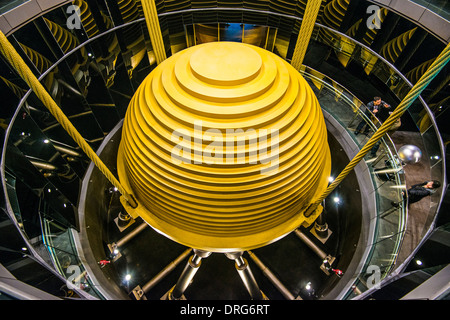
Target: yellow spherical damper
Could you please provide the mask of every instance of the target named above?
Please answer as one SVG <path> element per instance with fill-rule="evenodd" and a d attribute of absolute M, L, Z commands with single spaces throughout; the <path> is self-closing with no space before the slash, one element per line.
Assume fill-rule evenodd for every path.
<path fill-rule="evenodd" d="M 300 74 L 286 61 L 270 52 L 255 46 L 232 42 L 213 42 L 195 46 L 176 53 L 156 67 L 140 85 L 131 101 L 124 120 L 118 155 L 118 173 L 121 184 L 137 200 L 138 206 L 132 209 L 122 198 L 122 204 L 132 217 L 140 217 L 156 230 L 178 243 L 194 248 L 214 252 L 227 252 L 247 250 L 261 247 L 279 239 L 302 225 L 308 226 L 316 219 L 321 210 L 317 210 L 307 218 L 302 214 L 306 208 L 323 193 L 327 186 L 331 168 L 331 161 L 324 118 L 318 102 L 312 90 Z"/>

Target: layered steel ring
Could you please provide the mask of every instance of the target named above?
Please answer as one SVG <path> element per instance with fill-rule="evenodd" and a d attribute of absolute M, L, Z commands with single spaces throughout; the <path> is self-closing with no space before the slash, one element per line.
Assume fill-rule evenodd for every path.
<path fill-rule="evenodd" d="M 138 201 L 137 214 L 154 228 L 168 237 L 184 245 L 213 252 L 240 251 L 259 247 L 272 242 L 294 230 L 306 221 L 302 211 L 326 189 L 331 168 L 331 163 L 324 118 L 314 93 L 302 76 L 288 63 L 274 54 L 256 46 L 232 42 L 213 42 L 192 47 L 177 53 L 158 65 L 144 80 L 131 100 L 124 121 L 118 156 L 118 172 L 120 181 Z"/>

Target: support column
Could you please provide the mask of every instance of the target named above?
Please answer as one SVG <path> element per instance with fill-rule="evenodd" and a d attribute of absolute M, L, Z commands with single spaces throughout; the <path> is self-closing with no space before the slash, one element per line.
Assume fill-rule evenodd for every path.
<path fill-rule="evenodd" d="M 156 7 L 155 0 L 141 0 L 142 7 L 144 14 L 147 26 L 153 49 L 156 59 L 157 64 L 159 64 L 167 58 L 163 39 Z"/>
<path fill-rule="evenodd" d="M 118 253 L 118 248 L 124 245 L 148 227 L 148 224 L 144 222 L 118 241 L 110 244 L 108 244 L 108 247 L 112 256 L 113 256 L 113 260 L 117 260 L 121 256 L 119 252 Z"/>
<path fill-rule="evenodd" d="M 116 222 L 120 230 L 121 231 L 130 225 L 133 221 L 132 217 L 125 211 L 126 212 L 122 212 L 125 210 L 121 210 L 118 215 L 117 220 L 117 222 Z"/>
<path fill-rule="evenodd" d="M 235 261 L 235 266 L 241 279 L 250 295 L 252 300 L 264 300 L 263 295 L 252 273 L 247 261 L 242 256 L 243 252 L 236 252 L 232 253 L 224 253 L 228 258 Z"/>
<path fill-rule="evenodd" d="M 189 260 L 186 266 L 176 284 L 172 290 L 168 294 L 167 298 L 170 300 L 180 300 L 182 297 L 185 291 L 190 284 L 193 278 L 200 267 L 202 258 L 206 258 L 212 253 L 195 249 L 194 249 L 194 254 Z"/>
<path fill-rule="evenodd" d="M 250 257 L 261 270 L 263 273 L 280 292 L 286 299 L 291 300 L 295 300 L 295 298 L 292 294 L 281 282 L 272 272 L 269 268 L 265 266 L 261 260 L 252 252 L 251 251 L 247 251 Z"/>
<path fill-rule="evenodd" d="M 291 65 L 298 71 L 302 65 L 304 58 L 312 33 L 322 2 L 322 0 L 309 0 L 307 3 L 304 14 L 299 33 L 294 51 L 292 60 Z"/>
<path fill-rule="evenodd" d="M 316 220 L 314 225 L 314 229 L 317 235 L 322 238 L 326 237 L 328 234 L 328 225 L 325 219 L 324 215 L 325 211 L 323 211 Z"/>
<path fill-rule="evenodd" d="M 298 238 L 299 238 L 322 260 L 322 264 L 320 267 L 322 271 L 324 271 L 325 274 L 329 275 L 329 266 L 330 266 L 334 263 L 335 259 L 335 257 L 331 257 L 333 256 L 327 254 L 322 250 L 312 241 L 304 234 L 298 229 L 294 230 Z"/>
<path fill-rule="evenodd" d="M 169 274 L 188 256 L 192 250 L 190 247 L 189 249 L 185 250 L 181 255 L 171 262 L 160 272 L 142 287 L 138 286 L 134 288 L 132 292 L 135 298 L 139 300 L 143 298 L 145 299 L 145 293 L 149 292 L 156 285 Z"/>
<path fill-rule="evenodd" d="M 332 233 L 332 231 L 330 230 L 326 221 L 326 215 L 325 204 L 323 204 L 323 210 L 322 212 L 315 221 L 314 226 L 315 227 L 311 229 L 311 232 L 317 239 L 323 243 L 325 243 L 328 239 Z"/>

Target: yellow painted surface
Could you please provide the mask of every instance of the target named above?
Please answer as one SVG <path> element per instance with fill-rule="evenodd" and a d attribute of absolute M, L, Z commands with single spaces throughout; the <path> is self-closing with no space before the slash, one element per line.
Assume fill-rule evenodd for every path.
<path fill-rule="evenodd" d="M 244 84 L 253 79 L 257 76 L 262 66 L 262 58 L 256 51 L 249 47 L 243 47 L 237 51 L 233 42 L 216 42 L 211 45 L 203 46 L 199 49 L 194 51 L 190 57 L 188 66 L 196 77 L 210 84 L 222 85 L 224 86 Z"/>
<path fill-rule="evenodd" d="M 123 205 L 133 217 L 140 216 L 155 229 L 173 240 L 190 247 L 216 252 L 222 252 L 253 249 L 271 243 L 303 225 L 310 225 L 322 210 L 317 211 L 306 220 L 302 211 L 326 190 L 331 163 L 325 124 L 320 106 L 309 85 L 291 65 L 273 53 L 252 45 L 234 42 L 212 42 L 188 48 L 165 60 L 147 76 L 134 95 L 126 114 L 118 156 L 118 171 L 120 182 L 137 199 L 138 207 L 132 210 L 124 200 Z"/>

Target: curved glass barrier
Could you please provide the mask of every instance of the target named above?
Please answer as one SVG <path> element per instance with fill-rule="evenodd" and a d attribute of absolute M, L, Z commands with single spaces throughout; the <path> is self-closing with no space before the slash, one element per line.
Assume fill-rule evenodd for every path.
<path fill-rule="evenodd" d="M 438 131 L 434 115 L 438 110 L 431 111 L 423 99 L 419 97 L 409 108 L 407 113 L 417 128 L 409 133 L 407 138 L 399 136 L 396 141 L 396 147 L 406 144 L 413 144 L 420 148 L 423 154 L 419 164 L 403 166 L 406 174 L 408 187 L 425 181 L 436 180 L 440 181 L 442 185 L 446 184 L 444 149 L 443 143 Z M 316 40 L 320 43 L 325 44 L 331 48 L 339 61 L 344 65 L 352 63 L 364 69 L 368 80 L 383 84 L 392 94 L 392 98 L 397 98 L 400 102 L 414 85 L 383 57 L 370 49 L 344 35 L 333 31 L 323 26 L 316 26 Z M 422 220 L 414 221 L 423 231 L 419 239 L 412 239 L 410 232 L 405 234 L 405 239 L 414 247 L 418 245 L 435 219 L 444 194 L 442 187 L 432 194 L 428 205 L 414 208 L 421 211 L 420 215 L 428 217 Z M 409 258 L 402 253 L 397 264 L 397 268 Z"/>
<path fill-rule="evenodd" d="M 39 238 L 33 245 L 36 251 L 65 278 L 78 284 L 76 290 L 95 298 L 102 298 L 83 268 L 82 260 L 78 255 L 71 236 L 71 230 L 79 230 L 77 209 L 80 185 L 89 163 L 87 158 L 41 103 L 6 63 L 1 59 L 1 70 L 8 70 L 9 75 L 1 74 L 4 84 L 2 96 L 7 98 L 1 119 L 5 137 L 2 158 L 2 175 L 9 213 L 29 240 Z M 133 93 L 142 80 L 155 66 L 155 60 L 144 19 L 138 15 L 125 24 L 114 27 L 112 21 L 118 17 L 106 15 L 108 11 L 99 4 L 99 8 L 92 8 L 92 15 L 105 23 L 96 33 L 89 29 L 75 30 L 63 37 L 57 37 L 65 32 L 47 21 L 66 21 L 63 12 L 52 12 L 11 36 L 10 40 L 79 131 L 95 150 L 115 124 L 122 119 Z M 290 49 L 289 43 L 295 20 L 265 13 L 266 25 L 256 23 L 262 21 L 258 11 L 241 10 L 235 24 L 222 24 L 221 15 L 216 12 L 212 18 L 203 11 L 197 15 L 192 12 L 177 12 L 161 15 L 161 25 L 168 55 L 203 41 L 223 39 L 238 40 L 259 45 L 286 58 Z M 371 254 L 355 284 L 355 291 L 367 291 L 367 271 L 374 265 L 381 267 L 381 279 L 389 274 L 395 266 L 396 254 L 405 235 L 405 206 L 393 207 L 391 202 L 401 202 L 401 192 L 405 187 L 405 177 L 392 140 L 387 135 L 382 141 L 377 159 L 366 157 L 366 161 L 371 167 L 378 204 L 376 222 L 376 236 L 373 240 Z M 348 90 L 332 79 L 307 66 L 302 72 L 315 91 L 322 106 L 338 120 L 360 147 L 367 141 L 367 136 L 353 136 L 354 126 L 361 121 L 367 122 L 370 134 L 380 125 L 365 115 L 362 103 Z M 429 119 L 419 137 L 427 142 L 426 166 L 434 176 L 442 177 L 444 161 L 438 132 L 429 111 L 418 101 L 416 113 Z M 378 78 L 387 77 L 390 82 L 395 75 L 381 57 L 374 55 L 373 69 Z M 46 39 L 33 47 L 24 41 L 24 32 L 38 39 Z M 360 54 L 348 50 L 348 56 L 360 63 L 368 63 L 373 58 L 362 59 Z M 331 49 L 341 48 L 342 40 L 336 42 L 323 40 Z M 435 212 L 440 202 L 441 192 L 432 196 L 436 202 L 429 212 Z M 215 19 L 213 33 L 209 27 L 210 19 Z M 320 30 L 316 30 L 315 35 L 318 40 Z M 135 36 L 127 36 L 127 29 Z M 195 21 L 202 18 L 201 26 Z M 88 14 L 83 21 L 90 20 Z M 361 46 L 359 52 L 367 49 Z M 74 278 L 74 269 L 78 272 Z"/>
<path fill-rule="evenodd" d="M 31 91 L 27 89 L 6 63 L 1 60 L 3 70 L 10 70 L 13 79 L 2 78 L 6 97 L 12 100 L 9 106 L 11 111 L 16 103 L 16 110 L 2 116 L 3 120 L 2 132 L 5 137 L 2 153 L 2 165 L 3 187 L 7 194 L 7 208 L 10 216 L 28 240 L 34 252 L 44 260 L 48 267 L 57 271 L 66 281 L 67 288 L 77 292 L 79 296 L 90 299 L 103 299 L 102 295 L 86 271 L 83 258 L 79 256 L 72 233 L 79 231 L 78 203 L 81 183 L 90 162 L 77 145 Z M 95 35 L 80 46 L 81 39 L 61 27 L 47 23 L 44 16 L 40 22 L 49 26 L 47 36 L 34 29 L 35 35 L 56 40 L 50 28 L 57 28 L 55 35 L 65 31 L 64 39 L 54 43 L 54 49 L 65 49 L 63 55 L 51 56 L 47 50 L 29 49 L 20 44 L 20 34 L 13 34 L 9 39 L 32 69 L 73 124 L 95 151 L 104 138 L 124 115 L 130 99 L 139 84 L 155 65 L 152 50 L 144 36 L 145 22 L 133 23 Z M 130 27 L 134 36 L 140 33 L 142 37 L 128 37 L 123 33 Z M 122 45 L 129 44 L 125 52 L 118 42 Z"/>
<path fill-rule="evenodd" d="M 404 75 L 389 61 L 395 61 L 399 49 L 396 45 L 414 32 L 407 32 L 388 42 L 380 50 L 381 54 L 376 53 L 365 44 L 353 40 L 349 35 L 337 32 L 325 25 L 316 23 L 316 27 L 313 31 L 313 40 L 310 44 L 311 48 L 306 52 L 305 63 L 317 61 L 318 49 L 314 50 L 313 43 L 318 44 L 321 51 L 329 57 L 333 55 L 332 59 L 339 67 L 326 69 L 322 72 L 321 65 L 313 64 L 312 67 L 323 73 L 332 74 L 343 83 L 350 74 L 344 70 L 350 66 L 362 74 L 354 81 L 363 87 L 365 83 L 370 83 L 373 87 L 385 93 L 390 104 L 394 107 L 403 99 L 433 60 L 431 59 Z M 415 128 L 409 128 L 407 135 L 396 138 L 393 144 L 396 148 L 408 143 L 413 143 L 420 148 L 423 154 L 420 164 L 403 167 L 408 178 L 401 188 L 405 189 L 417 183 L 433 180 L 439 180 L 443 186 L 446 182 L 444 150 L 443 142 L 438 132 L 435 116 L 439 111 L 439 105 L 430 109 L 421 95 L 409 108 L 404 116 L 409 117 Z M 243 22 L 246 23 L 245 15 L 248 11 L 271 17 L 268 21 L 269 29 L 276 29 L 276 37 L 271 48 L 273 52 L 288 60 L 292 55 L 296 38 L 292 27 L 299 18 L 287 15 L 248 10 L 243 10 Z M 429 205 L 418 209 L 421 216 L 426 215 L 426 219 L 414 222 L 424 231 L 420 237 L 412 237 L 410 233 L 404 233 L 408 246 L 397 258 L 395 268 L 401 268 L 403 263 L 409 258 L 406 254 L 407 249 L 418 245 L 435 219 L 444 194 L 444 188 L 440 188 L 433 193 Z M 214 26 L 218 26 L 220 22 L 219 18 L 212 17 L 208 20 L 204 16 L 204 23 L 212 28 L 212 34 L 218 34 Z M 398 158 L 393 163 L 389 163 L 384 159 L 385 169 L 397 171 L 401 162 Z M 237 10 L 220 10 L 229 14 L 237 14 Z M 184 10 L 184 14 L 196 14 L 196 10 Z M 365 43 L 370 44 L 371 34 L 364 38 Z M 196 34 L 201 30 L 194 27 L 195 37 L 202 38 Z M 205 14 L 209 10 L 203 9 L 200 13 Z M 355 118 L 355 123 L 361 121 L 361 114 L 359 119 Z M 375 127 L 369 125 L 372 131 L 377 127 L 375 123 Z M 213 23 L 216 18 L 219 23 Z M 354 95 L 356 90 L 350 90 Z M 438 49 L 435 54 L 439 53 Z"/>
<path fill-rule="evenodd" d="M 444 0 L 409 0 L 416 3 L 439 15 L 443 17 L 447 20 L 450 20 L 450 4 L 448 1 Z"/>
<path fill-rule="evenodd" d="M 376 215 L 373 219 L 375 230 L 373 242 L 367 245 L 371 246 L 368 258 L 359 276 L 355 281 L 352 292 L 368 290 L 367 282 L 365 278 L 371 268 L 380 268 L 380 281 L 384 279 L 394 267 L 406 228 L 407 207 L 403 205 L 402 191 L 406 191 L 405 186 L 405 177 L 401 163 L 398 158 L 394 144 L 388 135 L 381 140 L 381 151 L 374 159 L 369 155 L 365 157 L 374 184 L 373 189 L 377 199 L 377 206 Z M 360 149 L 368 140 L 367 135 L 362 138 L 354 135 L 354 128 L 361 120 L 369 126 L 368 136 L 376 131 L 380 123 L 372 120 L 376 117 L 368 117 L 364 111 L 364 104 L 347 89 L 332 79 L 309 67 L 303 66 L 301 72 L 315 92 L 321 107 L 334 117 L 354 140 Z M 400 203 L 393 207 L 392 203 Z"/>
<path fill-rule="evenodd" d="M 12 0 L 5 1 L 1 0 L 3 1 L 0 1 L 0 14 L 2 14 L 7 12 L 29 1 L 30 0 L 16 0 L 10 1 Z"/>

